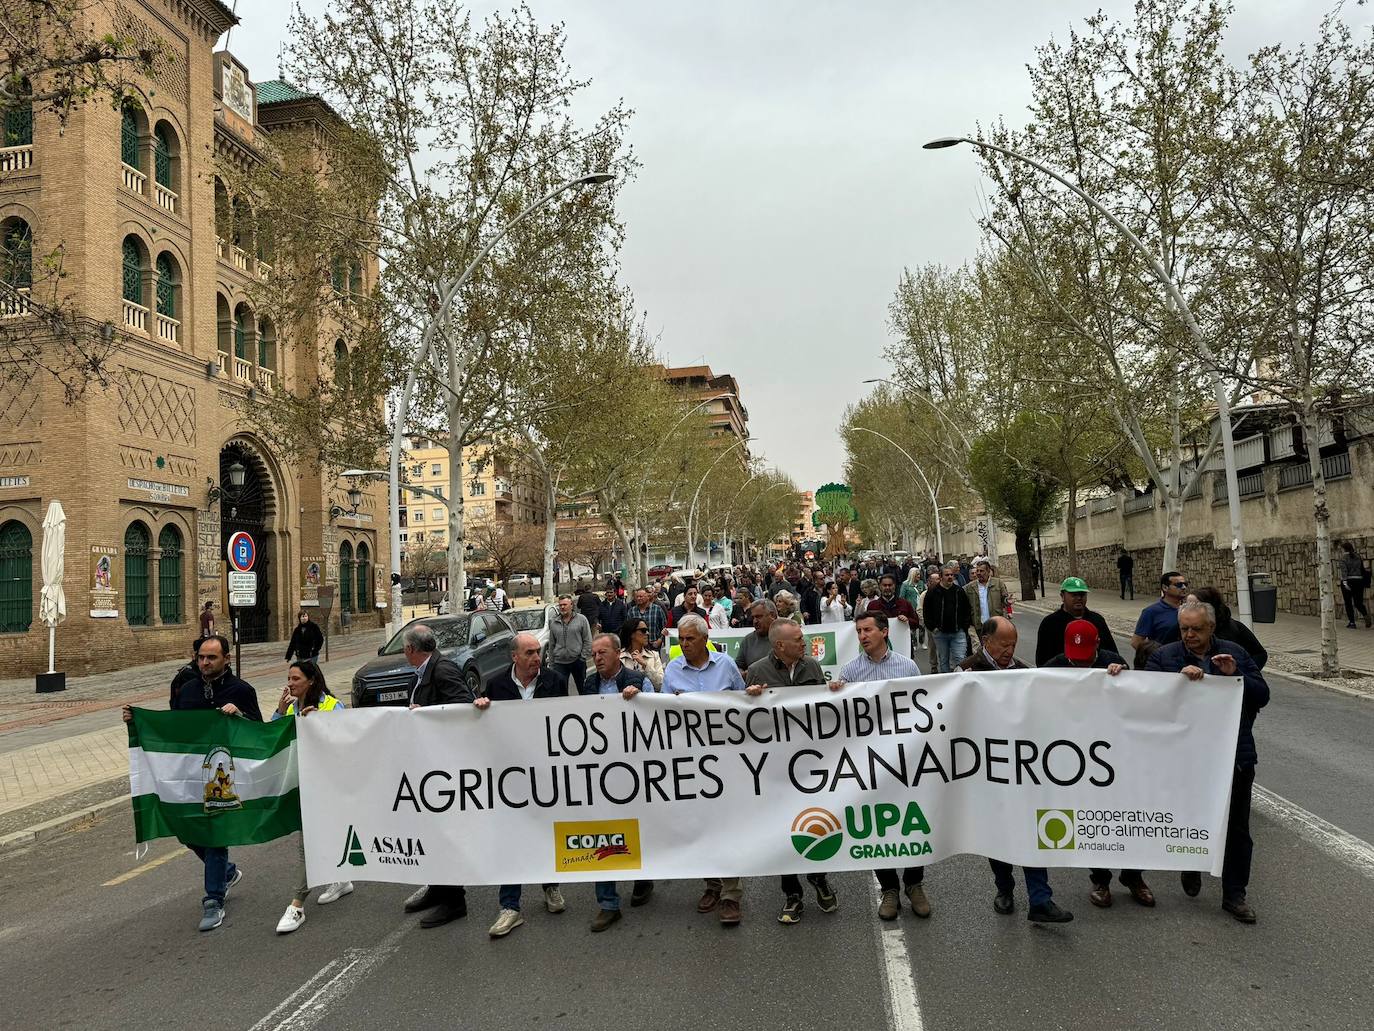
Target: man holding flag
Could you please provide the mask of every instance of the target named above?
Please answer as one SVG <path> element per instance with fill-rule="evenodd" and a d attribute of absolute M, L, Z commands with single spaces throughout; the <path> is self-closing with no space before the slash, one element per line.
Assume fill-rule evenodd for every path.
<path fill-rule="evenodd" d="M 227 716 L 238 717 L 260 723 L 262 716 L 254 688 L 229 670 L 228 640 L 216 634 L 205 638 L 199 645 L 196 658 L 200 676 L 184 683 L 172 706 L 174 710 L 217 710 Z M 227 890 L 242 879 L 242 871 L 229 860 L 227 846 L 206 846 L 183 841 L 203 861 L 205 894 L 199 931 L 208 931 L 219 927 L 224 918 L 224 901 Z M 136 833 L 140 841 L 176 832 L 166 813 L 158 812 L 143 818 L 148 823 L 157 825 L 155 829 L 141 825 L 139 804 L 146 796 L 135 786 Z M 206 788 L 207 798 L 217 790 L 222 797 L 232 781 L 228 773 L 216 768 L 216 786 Z M 124 723 L 134 723 L 132 706 L 125 704 L 122 712 Z M 131 733 L 131 755 L 138 740 L 137 733 Z M 299 818 L 297 810 L 296 825 L 298 830 Z"/>

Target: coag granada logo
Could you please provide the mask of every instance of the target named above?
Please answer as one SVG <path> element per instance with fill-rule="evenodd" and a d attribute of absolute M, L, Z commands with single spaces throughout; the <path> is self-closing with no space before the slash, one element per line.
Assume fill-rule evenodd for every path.
<path fill-rule="evenodd" d="M 840 822 L 834 814 L 823 808 L 814 807 L 802 811 L 793 822 L 791 830 L 791 839 L 795 849 L 803 857 L 817 862 L 831 859 L 839 850 L 844 840 Z"/>

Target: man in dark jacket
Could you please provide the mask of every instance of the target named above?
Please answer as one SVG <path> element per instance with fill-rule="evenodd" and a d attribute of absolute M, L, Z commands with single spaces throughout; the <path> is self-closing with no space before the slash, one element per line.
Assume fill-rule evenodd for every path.
<path fill-rule="evenodd" d="M 475 699 L 474 704 L 479 710 L 486 710 L 493 701 L 511 701 L 561 697 L 568 698 L 566 677 L 542 668 L 541 645 L 533 634 L 524 632 L 514 635 L 511 646 L 512 666 L 499 677 L 494 678 L 485 696 Z M 520 912 L 521 884 L 500 885 L 498 917 L 489 930 L 490 938 L 504 937 L 524 922 Z M 567 906 L 557 883 L 546 883 L 542 885 L 547 910 L 554 914 L 562 913 Z"/>
<path fill-rule="evenodd" d="M 1259 710 L 1269 702 L 1270 689 L 1258 668 L 1242 647 L 1214 636 L 1216 617 L 1211 606 L 1201 602 L 1184 602 L 1178 609 L 1180 641 L 1160 647 L 1148 660 L 1147 670 L 1180 673 L 1195 681 L 1208 674 L 1242 678 L 1244 688 L 1226 837 L 1222 876 L 1223 909 L 1243 923 L 1256 923 L 1257 916 L 1246 897 L 1254 845 L 1248 829 L 1257 754 L 1252 727 Z M 1192 898 L 1201 890 L 1201 873 L 1187 871 L 1181 875 L 1184 892 Z"/>
<path fill-rule="evenodd" d="M 865 611 L 882 611 L 890 620 L 899 620 L 909 625 L 914 639 L 915 631 L 921 622 L 910 602 L 898 595 L 896 577 L 889 573 L 884 573 L 879 580 L 879 595 L 868 602 Z"/>
<path fill-rule="evenodd" d="M 407 660 L 416 670 L 416 677 L 410 689 L 409 706 L 411 710 L 432 705 L 470 703 L 474 701 L 474 694 L 466 683 L 461 670 L 455 663 L 441 655 L 432 629 L 423 624 L 415 624 L 403 633 L 403 651 Z M 433 928 L 466 916 L 466 895 L 463 886 L 430 885 L 415 892 L 405 900 L 404 910 L 409 913 L 432 909 L 420 922 L 421 928 Z"/>
<path fill-rule="evenodd" d="M 993 617 L 979 627 L 980 650 L 960 663 L 959 669 L 966 671 L 992 671 L 1029 668 L 1014 655 L 1019 637 L 1014 623 L 1005 617 Z M 1054 902 L 1046 868 L 1023 867 L 1023 875 L 1029 901 L 1028 919 L 1035 922 L 1055 923 L 1072 921 L 1073 916 Z M 993 908 L 999 915 L 1009 915 L 1015 910 L 1013 866 L 1003 861 L 989 858 L 996 886 Z"/>
<path fill-rule="evenodd" d="M 1083 618 L 1069 622 L 1064 632 L 1063 651 L 1046 662 L 1037 664 L 1046 668 L 1093 668 L 1106 670 L 1113 677 L 1129 667 L 1129 663 L 1117 652 L 1099 647 L 1098 630 L 1094 624 Z M 1151 890 L 1145 882 L 1141 871 L 1122 869 L 1119 878 L 1120 883 L 1127 888 L 1132 898 L 1141 906 L 1154 907 L 1155 900 Z M 1090 872 L 1090 902 L 1100 908 L 1109 908 L 1112 903 L 1110 888 L 1112 871 L 1093 867 Z"/>
<path fill-rule="evenodd" d="M 971 605 L 964 589 L 956 584 L 958 565 L 952 562 L 943 566 L 939 583 L 928 588 L 922 603 L 922 615 L 928 631 L 933 635 L 937 659 L 937 673 L 949 673 L 963 661 L 967 652 L 967 632 L 973 624 Z"/>
<path fill-rule="evenodd" d="M 610 586 L 605 590 L 604 600 L 600 603 L 598 619 L 601 633 L 618 634 L 626 619 L 628 608 L 625 601 L 618 595 L 615 586 Z"/>
<path fill-rule="evenodd" d="M 587 586 L 579 586 L 574 593 L 576 610 L 584 616 L 593 635 L 597 632 L 600 617 L 601 601 L 593 589 Z"/>
<path fill-rule="evenodd" d="M 303 609 L 298 612 L 298 625 L 294 628 L 285 657 L 288 662 L 294 657 L 301 659 L 314 659 L 319 655 L 324 643 L 323 634 L 320 627 L 312 621 L 308 612 Z"/>
<path fill-rule="evenodd" d="M 1036 654 L 1036 666 L 1044 666 L 1063 650 L 1066 628 L 1073 620 L 1086 620 L 1096 628 L 1098 641 L 1108 651 L 1119 653 L 1119 649 L 1105 620 L 1101 615 L 1087 608 L 1088 586 L 1080 577 L 1068 577 L 1060 584 L 1061 607 L 1042 619 L 1037 635 Z"/>
<path fill-rule="evenodd" d="M 233 674 L 229 667 L 229 642 L 223 636 L 211 635 L 200 642 L 197 654 L 199 676 L 184 680 L 170 707 L 176 711 L 218 709 L 227 716 L 237 716 L 259 722 L 262 717 L 254 688 Z M 223 921 L 225 896 L 228 890 L 242 878 L 242 871 L 230 861 L 227 847 L 209 847 L 183 843 L 203 861 L 205 894 L 202 903 L 202 916 L 198 930 L 208 931 L 219 927 Z M 124 723 L 132 722 L 131 705 L 125 704 L 122 713 Z"/>

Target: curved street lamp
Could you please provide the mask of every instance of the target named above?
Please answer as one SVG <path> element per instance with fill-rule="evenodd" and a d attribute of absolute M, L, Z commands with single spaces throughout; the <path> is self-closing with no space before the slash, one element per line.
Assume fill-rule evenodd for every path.
<path fill-rule="evenodd" d="M 1231 544 L 1237 588 L 1238 607 L 1242 621 L 1251 620 L 1251 603 L 1248 579 L 1248 565 L 1244 540 L 1230 406 L 1220 374 L 1218 361 L 1206 342 L 1181 290 L 1156 256 L 1139 238 L 1104 205 L 1059 173 L 1034 159 L 1008 148 L 967 137 L 939 137 L 923 145 L 923 149 L 934 150 L 947 149 L 965 142 L 978 149 L 990 150 L 1026 164 L 1059 183 L 1099 213 L 1144 256 L 1153 274 L 1169 295 L 1200 353 L 1209 364 L 1221 432 L 1232 539 Z"/>
<path fill-rule="evenodd" d="M 706 480 L 714 469 L 725 456 L 738 447 L 753 439 L 752 437 L 742 437 L 721 452 L 704 473 L 696 488 L 688 514 L 687 525 L 688 569 L 695 568 L 695 554 L 693 528 L 697 503 L 701 489 Z M 709 563 L 709 540 L 707 559 Z"/>
<path fill-rule="evenodd" d="M 905 457 L 915 470 L 929 493 L 934 515 L 934 527 L 936 538 L 936 549 L 942 562 L 946 557 L 944 553 L 940 513 L 941 509 L 934 489 L 917 462 L 908 452 L 893 440 L 880 432 L 859 426 L 851 426 L 853 430 L 867 432 L 882 439 L 898 450 Z"/>

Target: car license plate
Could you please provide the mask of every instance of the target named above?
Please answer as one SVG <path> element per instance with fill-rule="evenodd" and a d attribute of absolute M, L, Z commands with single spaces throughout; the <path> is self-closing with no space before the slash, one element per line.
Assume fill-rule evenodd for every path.
<path fill-rule="evenodd" d="M 383 702 L 387 702 L 403 700 L 407 697 L 408 692 L 403 690 L 378 693 L 377 700 Z"/>

